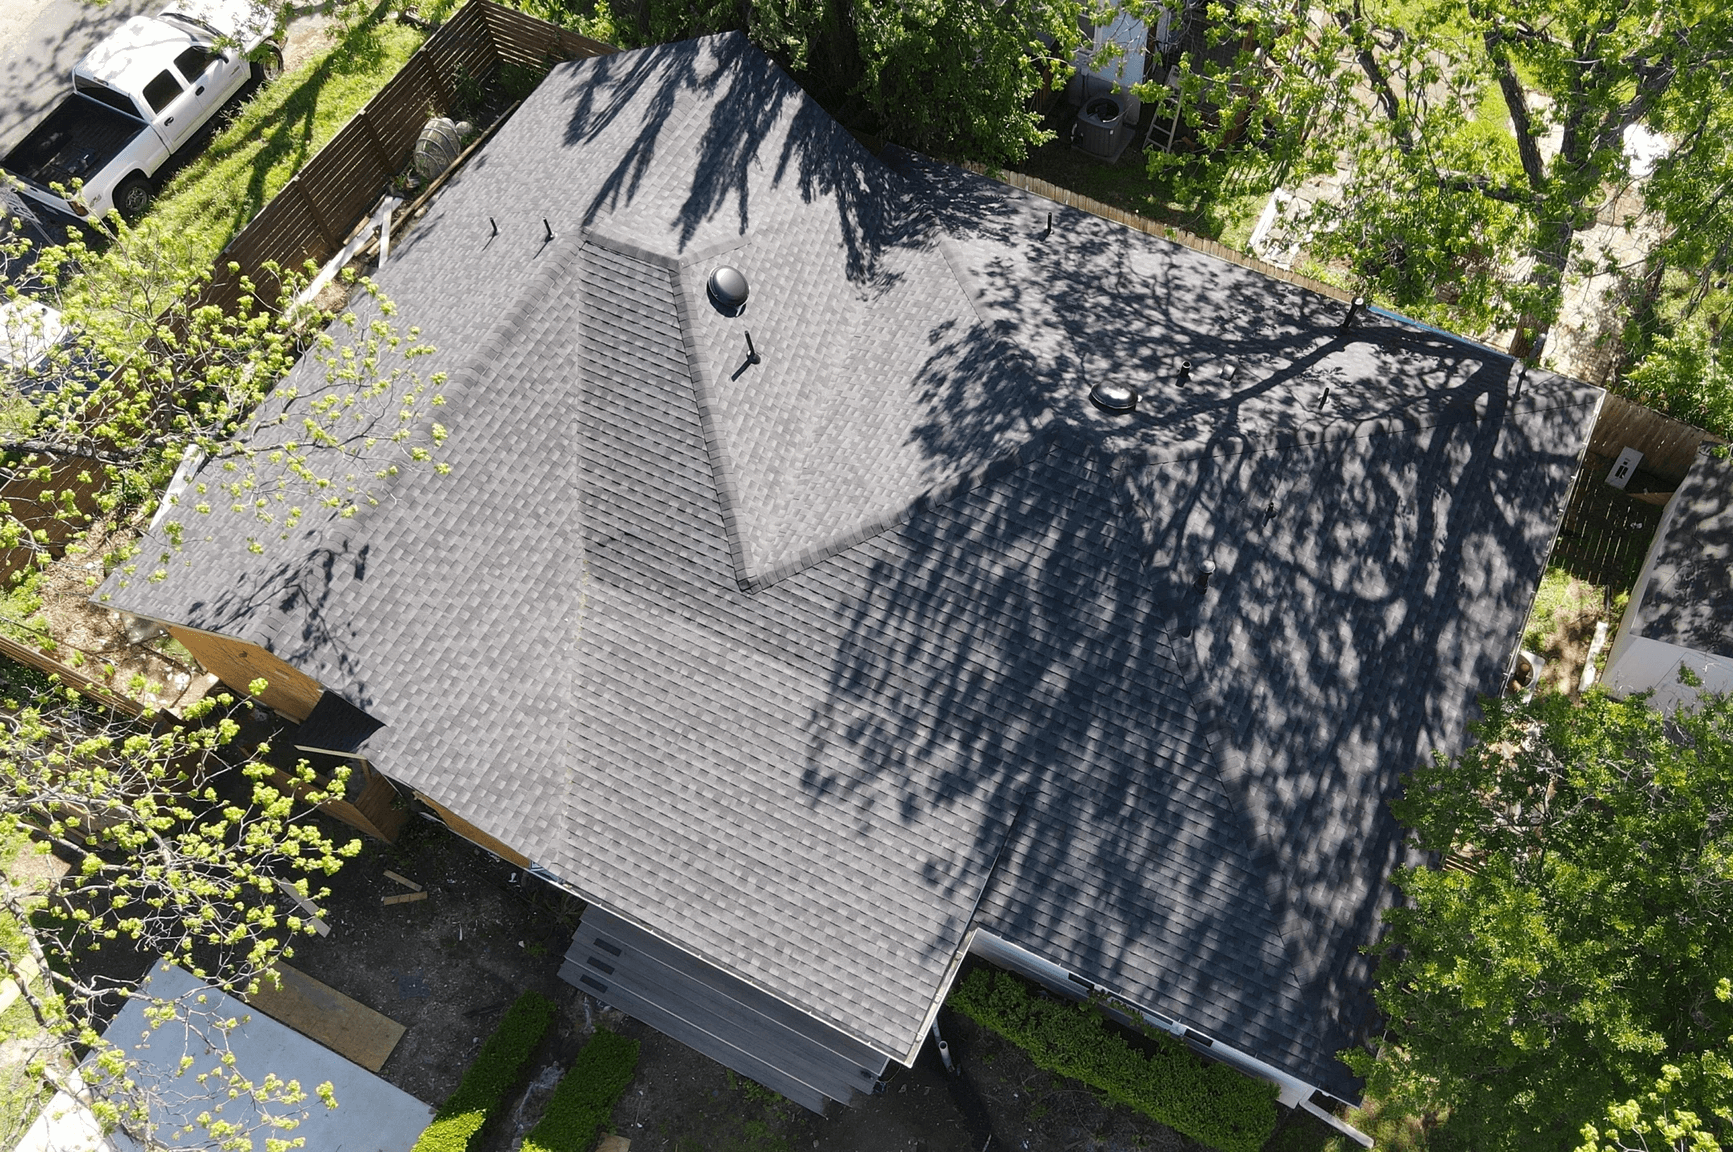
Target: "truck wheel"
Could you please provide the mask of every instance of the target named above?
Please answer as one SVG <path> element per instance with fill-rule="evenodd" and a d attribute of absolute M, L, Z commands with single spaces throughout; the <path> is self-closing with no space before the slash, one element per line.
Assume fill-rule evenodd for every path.
<path fill-rule="evenodd" d="M 114 207 L 128 223 L 136 223 L 142 216 L 149 205 L 152 195 L 148 180 L 141 176 L 131 176 L 119 185 L 114 196 Z"/>
<path fill-rule="evenodd" d="M 251 65 L 252 78 L 261 85 L 272 83 L 281 75 L 283 68 L 283 58 L 279 49 L 274 44 L 266 43 L 253 58 Z"/>

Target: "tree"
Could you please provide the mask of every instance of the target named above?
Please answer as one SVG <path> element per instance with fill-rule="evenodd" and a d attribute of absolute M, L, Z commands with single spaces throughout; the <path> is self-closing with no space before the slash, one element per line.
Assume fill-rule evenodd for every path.
<path fill-rule="evenodd" d="M 226 1060 L 229 1033 L 238 1022 L 191 997 L 170 998 L 139 991 L 136 975 L 141 963 L 161 956 L 231 994 L 256 991 L 276 963 L 293 955 L 292 938 L 313 929 L 298 907 L 329 895 L 312 884 L 359 850 L 358 840 L 339 845 L 302 817 L 316 804 L 343 796 L 341 777 L 322 785 L 305 765 L 288 774 L 233 749 L 238 726 L 227 694 L 195 704 L 183 722 L 151 727 L 94 706 L 69 691 L 41 684 L 28 694 L 10 691 L 0 706 L 0 841 L 14 851 L 56 853 L 72 867 L 52 885 L 7 882 L 0 890 L 0 952 L 37 1024 L 26 1035 L 33 1075 L 89 1105 L 106 1127 L 123 1127 L 147 1146 L 252 1148 L 254 1136 L 292 1146 L 292 1129 L 315 1094 L 335 1107 L 330 1088 L 249 1076 Z M 214 1055 L 190 1061 L 178 1080 L 152 1074 L 129 1050 L 100 1038 L 101 1024 L 128 1000 L 142 997 L 151 1026 L 185 1028 Z M 175 1122 L 186 1110 L 171 1107 L 181 1097 L 206 1098 L 204 1121 Z M 9 1145 L 20 1134 L 0 1133 Z"/>
<path fill-rule="evenodd" d="M 1581 1135 L 1585 1142 L 1574 1152 L 1720 1152 L 1722 1145 L 1716 1134 L 1716 1126 L 1688 1108 L 1679 1107 L 1673 1095 L 1685 1078 L 1681 1069 L 1667 1064 L 1653 1090 L 1641 1097 L 1608 1106 L 1604 1129 L 1592 1123 L 1585 1125 Z M 1733 1079 L 1733 1069 L 1723 1057 L 1715 1056 L 1714 1076 L 1720 1094 Z M 1730 992 L 1725 980 L 1717 989 L 1717 998 L 1725 1000 Z"/>
<path fill-rule="evenodd" d="M 338 844 L 303 817 L 319 804 L 343 795 L 344 773 L 329 778 L 265 762 L 269 747 L 242 748 L 236 738 L 248 701 L 221 694 L 174 718 L 117 714 L 13 666 L 0 693 L 0 844 L 13 851 L 53 852 L 72 867 L 45 886 L 9 881 L 0 889 L 0 959 L 31 1007 L 36 1072 L 153 1146 L 279 1147 L 317 1089 L 270 1078 L 249 1081 L 222 1059 L 233 1020 L 216 1018 L 198 999 L 164 1000 L 139 991 L 139 968 L 165 957 L 228 993 L 253 990 L 309 927 L 300 910 L 327 892 L 309 883 L 333 872 L 359 843 Z M 391 301 L 363 279 L 356 308 L 337 316 L 308 300 L 306 275 L 268 268 L 269 285 L 246 282 L 239 306 L 225 310 L 204 297 L 212 277 L 188 268 L 173 237 L 111 217 L 89 235 L 37 254 L 15 232 L 5 254 L 34 272 L 2 290 L 10 319 L 44 337 L 39 301 L 57 307 L 66 335 L 15 373 L 10 400 L 26 412 L 0 449 L 0 482 L 27 476 L 48 482 L 69 468 L 100 474 L 107 485 L 95 509 L 46 497 L 79 527 L 101 516 L 140 527 L 174 468 L 189 456 L 212 461 L 163 515 L 170 551 L 130 565 L 148 575 L 204 515 L 239 515 L 254 523 L 254 548 L 310 515 L 349 516 L 403 465 L 430 466 L 445 430 L 433 419 L 442 375 L 420 376 L 417 363 L 433 349 L 395 326 Z M 101 1041 L 101 1025 L 124 1001 L 142 996 L 151 1026 L 189 1029 L 217 1054 L 169 1082 L 152 1081 L 125 1051 Z M 0 515 L 0 544 L 50 556 L 57 536 L 6 508 Z M 232 1100 L 174 1131 L 164 1130 L 164 1107 L 174 1096 Z"/>
<path fill-rule="evenodd" d="M 230 310 L 205 301 L 211 270 L 191 267 L 179 239 L 149 224 L 134 229 L 114 214 L 87 235 L 72 231 L 66 244 L 34 253 L 15 222 L 4 252 L 31 272 L 0 287 L 13 345 L 41 342 L 42 312 L 19 308 L 26 303 L 53 307 L 65 334 L 36 362 L 13 372 L 7 399 L 24 407 L 0 445 L 0 482 L 30 475 L 46 482 L 73 467 L 106 480 L 105 494 L 93 509 L 46 494 L 62 522 L 81 524 L 128 503 L 149 502 L 189 454 L 220 464 L 169 515 L 169 534 L 184 531 L 189 518 L 223 506 L 252 512 L 261 533 L 288 531 L 311 509 L 322 507 L 349 513 L 402 464 L 431 462 L 446 432 L 432 416 L 444 375 L 419 376 L 418 362 L 433 351 L 414 328 L 400 332 L 393 322 L 394 306 L 370 280 L 358 280 L 360 305 L 337 316 L 303 297 L 309 274 L 266 266 L 263 285 L 241 277 L 239 304 Z M 33 548 L 46 561 L 54 535 L 0 505 L 0 549 Z M 317 358 L 324 371 L 306 396 L 279 383 L 303 354 Z"/>
<path fill-rule="evenodd" d="M 1063 86 L 1081 36 L 1079 19 L 1086 9 L 1085 0 L 916 0 L 906 4 L 879 0 L 615 0 L 513 0 L 523 10 L 626 49 L 739 29 L 783 66 L 840 122 L 899 144 L 946 157 L 1000 164 L 1020 162 L 1031 148 L 1053 138 L 1031 100 L 1045 85 Z"/>
<path fill-rule="evenodd" d="M 1733 300 L 1726 281 L 1733 259 L 1733 91 L 1710 94 L 1667 122 L 1670 132 L 1684 143 L 1659 165 L 1645 186 L 1645 198 L 1674 223 L 1640 269 L 1624 270 L 1632 313 L 1624 334 L 1621 391 L 1644 404 L 1724 436 L 1733 435 L 1733 374 L 1721 353 Z"/>
<path fill-rule="evenodd" d="M 1476 326 L 1515 326 L 1523 354 L 1555 319 L 1574 242 L 1609 193 L 1632 178 L 1623 133 L 1634 124 L 1664 132 L 1699 123 L 1733 78 L 1733 11 L 1716 3 L 1663 4 L 1658 0 L 1419 0 L 1415 3 L 1334 0 L 1325 6 L 1210 5 L 1211 52 L 1192 51 L 1183 63 L 1182 112 L 1194 150 L 1182 156 L 1153 155 L 1152 171 L 1180 169 L 1196 189 L 1270 186 L 1340 169 L 1347 175 L 1342 195 L 1311 218 L 1313 251 L 1320 259 L 1344 261 L 1373 292 L 1398 305 Z M 1704 133 L 1684 133 L 1666 162 L 1686 166 L 1718 145 Z M 1153 83 L 1144 98 L 1161 96 Z"/>
<path fill-rule="evenodd" d="M 1733 1079 L 1725 1056 L 1733 1018 L 1733 700 L 1712 696 L 1668 721 L 1637 698 L 1620 701 L 1595 691 L 1576 707 L 1561 695 L 1487 701 L 1472 748 L 1414 772 L 1395 811 L 1420 846 L 1446 863 L 1397 871 L 1406 904 L 1388 913 L 1375 994 L 1388 1028 L 1376 1058 L 1360 1050 L 1344 1056 L 1367 1080 L 1367 1094 L 1434 1122 L 1434 1146 L 1484 1151 L 1573 1148 L 1589 1125 L 1611 1124 L 1605 1143 L 1689 1119 L 1711 1140 L 1724 1141 L 1733 1129 Z"/>

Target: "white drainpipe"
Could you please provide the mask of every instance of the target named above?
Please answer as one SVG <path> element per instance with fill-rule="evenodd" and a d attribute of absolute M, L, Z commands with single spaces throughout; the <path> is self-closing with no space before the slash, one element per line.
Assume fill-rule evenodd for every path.
<path fill-rule="evenodd" d="M 1368 1149 L 1374 1146 L 1371 1138 L 1312 1102 L 1313 1095 L 1321 1090 L 1253 1056 L 1163 1014 L 1137 1005 L 1106 987 L 1094 985 L 1031 952 L 978 928 L 969 951 L 989 962 L 1022 975 L 1057 994 L 1081 1001 L 1098 992 L 1111 999 L 1106 1010 L 1128 1024 L 1136 1024 L 1127 1013 L 1115 1011 L 1110 1003 L 1115 1000 L 1140 1014 L 1145 1025 L 1153 1025 L 1185 1042 L 1201 1054 L 1235 1068 L 1245 1074 L 1278 1085 L 1280 1105 L 1305 1110 Z"/>

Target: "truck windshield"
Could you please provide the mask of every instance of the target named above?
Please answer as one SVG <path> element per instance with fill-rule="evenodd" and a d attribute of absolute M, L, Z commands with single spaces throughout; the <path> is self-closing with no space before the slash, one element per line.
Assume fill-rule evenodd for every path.
<path fill-rule="evenodd" d="M 74 75 L 74 85 L 76 90 L 93 99 L 135 118 L 142 118 L 138 108 L 128 96 L 110 89 L 91 79 Z"/>

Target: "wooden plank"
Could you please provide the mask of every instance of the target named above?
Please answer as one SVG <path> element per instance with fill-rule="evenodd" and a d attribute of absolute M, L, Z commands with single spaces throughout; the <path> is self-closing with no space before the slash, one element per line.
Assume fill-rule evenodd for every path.
<path fill-rule="evenodd" d="M 0 635 L 0 653 L 11 659 L 59 678 L 65 686 L 120 712 L 136 717 L 142 717 L 147 710 L 145 706 L 106 687 L 73 668 L 60 662 L 28 645 L 22 644 L 4 635 Z"/>
<path fill-rule="evenodd" d="M 423 891 L 422 885 L 394 871 L 388 869 L 383 872 L 384 876 L 394 882 L 415 892 Z"/>
<path fill-rule="evenodd" d="M 242 998 L 254 1008 L 372 1072 L 378 1073 L 405 1032 L 404 1026 L 280 961 L 276 966 L 281 986 L 273 989 L 266 979 L 257 993 Z"/>
<path fill-rule="evenodd" d="M 382 900 L 382 905 L 392 906 L 417 902 L 427 900 L 428 894 L 424 891 L 385 896 Z"/>

